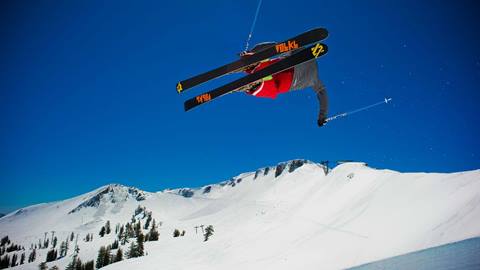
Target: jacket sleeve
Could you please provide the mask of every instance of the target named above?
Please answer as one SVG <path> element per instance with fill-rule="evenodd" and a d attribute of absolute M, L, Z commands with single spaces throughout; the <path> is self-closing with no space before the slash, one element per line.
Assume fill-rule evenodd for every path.
<path fill-rule="evenodd" d="M 319 114 L 318 118 L 319 120 L 323 119 L 322 120 L 326 119 L 328 112 L 328 97 L 326 89 L 323 83 L 319 80 L 313 85 L 312 89 L 316 92 L 319 103 L 320 108 L 319 109 Z"/>

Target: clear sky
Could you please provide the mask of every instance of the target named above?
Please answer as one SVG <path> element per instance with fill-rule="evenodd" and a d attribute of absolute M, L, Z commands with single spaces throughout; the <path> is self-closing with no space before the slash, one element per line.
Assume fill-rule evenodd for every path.
<path fill-rule="evenodd" d="M 330 115 L 370 104 L 391 96 L 394 102 L 329 124 L 321 129 L 316 126 L 318 105 L 312 89 L 282 95 L 275 100 L 259 99 L 241 94 L 228 95 L 187 113 L 183 112 L 183 100 L 218 86 L 233 78 L 216 80 L 178 96 L 174 88 L 178 81 L 231 61 L 244 46 L 258 1 L 205 1 L 26 1 L 1 1 L 0 6 L 0 172 L 1 189 L 0 212 L 7 212 L 25 205 L 67 198 L 112 182 L 135 186 L 148 191 L 187 186 L 198 186 L 227 179 L 239 173 L 295 158 L 305 158 L 315 161 L 349 159 L 368 162 L 372 167 L 403 171 L 452 172 L 480 168 L 479 88 L 480 78 L 480 32 L 477 1 L 323 1 L 263 1 L 252 42 L 282 40 L 321 25 L 329 30 L 329 53 L 318 61 L 320 76 L 327 87 L 330 99 Z"/>

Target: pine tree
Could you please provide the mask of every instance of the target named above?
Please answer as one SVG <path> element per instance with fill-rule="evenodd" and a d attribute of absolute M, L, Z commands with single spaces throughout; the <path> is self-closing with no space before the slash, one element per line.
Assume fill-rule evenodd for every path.
<path fill-rule="evenodd" d="M 111 248 L 112 249 L 117 249 L 119 247 L 119 243 L 118 240 L 116 240 L 112 243 Z"/>
<path fill-rule="evenodd" d="M 74 256 L 77 256 L 80 250 L 79 246 L 77 245 L 79 244 L 77 244 L 74 249 Z"/>
<path fill-rule="evenodd" d="M 175 229 L 173 235 L 173 237 L 178 237 L 180 235 L 180 231 L 177 229 Z"/>
<path fill-rule="evenodd" d="M 110 234 L 111 230 L 110 226 L 110 222 L 108 219 L 105 225 L 105 232 L 106 234 Z"/>
<path fill-rule="evenodd" d="M 93 260 L 86 262 L 84 265 L 84 266 L 83 270 L 94 270 L 94 261 Z"/>
<path fill-rule="evenodd" d="M 129 249 L 127 253 L 127 258 L 133 258 L 138 257 L 136 251 L 137 251 L 137 247 L 135 243 L 136 242 L 132 242 L 130 245 Z"/>
<path fill-rule="evenodd" d="M 82 261 L 79 259 L 77 259 L 75 263 L 75 265 L 74 270 L 83 270 L 83 268 Z"/>
<path fill-rule="evenodd" d="M 11 261 L 10 267 L 13 267 L 17 265 L 17 261 L 18 257 L 16 253 L 14 254 L 13 255 Z"/>
<path fill-rule="evenodd" d="M 141 232 L 137 237 L 137 256 L 144 256 L 144 236 Z"/>
<path fill-rule="evenodd" d="M 159 233 L 156 227 L 156 225 L 155 220 L 153 220 L 151 229 L 150 230 L 149 235 L 149 239 L 147 240 L 152 241 L 158 241 L 159 237 Z"/>
<path fill-rule="evenodd" d="M 53 244 L 52 242 L 53 248 L 55 248 L 57 244 L 57 240 L 58 242 L 56 235 L 53 239 Z"/>
<path fill-rule="evenodd" d="M 204 241 L 208 241 L 209 237 L 213 235 L 214 230 L 212 225 L 210 225 L 206 227 L 204 237 L 205 237 Z"/>
<path fill-rule="evenodd" d="M 0 246 L 8 245 L 10 242 L 8 235 L 3 237 L 2 238 L 0 241 Z"/>
<path fill-rule="evenodd" d="M 130 224 L 127 222 L 125 226 L 124 234 L 125 234 L 127 238 L 130 238 L 129 234 L 130 232 L 129 228 Z"/>
<path fill-rule="evenodd" d="M 135 232 L 133 227 L 133 223 L 129 224 L 127 222 L 128 227 L 127 228 L 127 232 L 128 238 L 131 238 L 136 237 Z"/>
<path fill-rule="evenodd" d="M 149 212 L 147 218 L 146 222 L 144 226 L 144 228 L 146 231 L 149 227 L 150 223 L 152 220 L 152 212 Z"/>
<path fill-rule="evenodd" d="M 20 259 L 20 265 L 24 264 L 25 260 L 25 253 L 22 253 Z"/>
<path fill-rule="evenodd" d="M 118 235 L 118 237 L 120 240 L 124 232 L 124 226 L 122 225 L 119 230 Z"/>
<path fill-rule="evenodd" d="M 63 241 L 60 245 L 60 258 L 62 258 L 66 256 L 68 251 L 68 241 Z"/>
<path fill-rule="evenodd" d="M 115 256 L 114 262 L 118 262 L 123 260 L 123 253 L 121 248 L 120 247 L 117 251 L 117 252 Z"/>
<path fill-rule="evenodd" d="M 96 262 L 96 268 L 98 269 L 104 266 L 105 266 L 104 261 L 105 257 L 106 249 L 103 245 L 99 250 Z"/>
<path fill-rule="evenodd" d="M 0 258 L 0 269 L 8 268 L 10 265 L 10 258 L 8 254 L 6 255 L 2 258 Z"/>
<path fill-rule="evenodd" d="M 143 234 L 139 234 L 137 237 L 137 241 L 130 244 L 130 249 L 129 249 L 127 254 L 128 258 L 134 258 L 139 257 L 144 255 L 143 240 L 144 237 Z"/>
<path fill-rule="evenodd" d="M 36 259 L 36 249 L 34 249 L 29 255 L 29 257 L 28 262 L 30 263 L 35 261 Z"/>
<path fill-rule="evenodd" d="M 144 235 L 144 240 L 145 242 L 149 241 L 150 237 L 150 236 L 149 232 Z"/>
<path fill-rule="evenodd" d="M 135 225 L 135 237 L 139 237 L 137 236 L 142 233 L 141 227 L 141 223 L 139 220 Z"/>
<path fill-rule="evenodd" d="M 121 232 L 121 233 L 119 237 L 120 240 L 122 245 L 124 245 L 129 242 L 128 240 L 128 236 L 126 232 L 125 231 Z"/>
<path fill-rule="evenodd" d="M 102 226 L 100 232 L 99 233 L 100 237 L 104 237 L 106 230 L 104 226 Z"/>
<path fill-rule="evenodd" d="M 52 249 L 48 251 L 46 257 L 46 262 L 49 262 L 53 261 L 57 259 L 57 253 L 56 249 Z"/>
<path fill-rule="evenodd" d="M 41 262 L 39 265 L 39 270 L 47 270 L 48 268 L 46 264 L 46 262 Z"/>
<path fill-rule="evenodd" d="M 107 246 L 105 250 L 104 259 L 104 266 L 111 264 L 111 247 L 109 246 Z"/>
<path fill-rule="evenodd" d="M 69 245 L 70 242 L 67 236 L 66 243 L 66 253 L 68 253 Z"/>

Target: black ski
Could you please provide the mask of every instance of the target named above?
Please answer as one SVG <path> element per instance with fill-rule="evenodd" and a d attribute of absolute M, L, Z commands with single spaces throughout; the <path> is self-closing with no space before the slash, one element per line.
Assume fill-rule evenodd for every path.
<path fill-rule="evenodd" d="M 266 77 L 293 67 L 299 64 L 324 55 L 328 51 L 328 47 L 325 44 L 317 43 L 313 45 L 299 50 L 293 54 L 265 68 L 234 81 L 208 92 L 204 93 L 186 101 L 184 104 L 185 111 L 186 111 L 226 94 L 243 88 L 248 85 L 259 81 Z"/>
<path fill-rule="evenodd" d="M 323 28 L 317 28 L 303 33 L 286 41 L 277 43 L 274 45 L 252 55 L 243 57 L 240 59 L 220 67 L 185 80 L 179 82 L 176 87 L 178 94 L 188 89 L 201 84 L 205 82 L 222 76 L 241 69 L 265 59 L 286 53 L 286 52 L 301 48 L 312 43 L 320 41 L 324 39 L 328 36 L 328 31 Z"/>

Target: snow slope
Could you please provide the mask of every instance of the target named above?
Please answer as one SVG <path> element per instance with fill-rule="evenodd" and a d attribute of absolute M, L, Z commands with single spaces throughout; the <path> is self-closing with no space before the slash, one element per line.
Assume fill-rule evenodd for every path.
<path fill-rule="evenodd" d="M 478 237 L 427 249 L 406 254 L 367 264 L 352 268 L 350 270 L 372 270 L 395 269 L 404 269 L 427 270 L 431 269 L 440 270 L 462 269 L 463 270 L 476 270 L 480 269 L 480 239 Z"/>
<path fill-rule="evenodd" d="M 236 269 L 264 268 L 293 269 L 337 269 L 350 267 L 406 253 L 474 237 L 480 236 L 480 170 L 448 174 L 422 173 L 401 173 L 393 171 L 372 169 L 361 163 L 348 163 L 337 166 L 326 176 L 321 165 L 306 161 L 293 161 L 243 174 L 221 183 L 194 189 L 180 189 L 151 193 L 118 185 L 107 186 L 69 200 L 29 207 L 0 218 L 0 237 L 7 234 L 15 242 L 28 246 L 44 236 L 44 232 L 55 230 L 61 241 L 73 230 L 82 237 L 88 233 L 95 234 L 93 242 L 79 241 L 80 257 L 83 261 L 95 259 L 99 247 L 113 242 L 114 234 L 99 239 L 98 232 L 107 219 L 113 224 L 127 222 L 138 205 L 145 206 L 157 221 L 161 221 L 159 242 L 146 242 L 146 256 L 109 265 L 105 269 Z M 214 225 L 215 233 L 208 242 L 204 242 L 199 228 L 193 227 L 201 225 Z M 36 269 L 39 262 L 45 258 L 42 252 L 35 263 L 15 267 L 15 269 Z M 72 259 L 67 257 L 48 264 L 63 267 Z M 174 228 L 187 231 L 184 237 L 172 238 Z"/>

